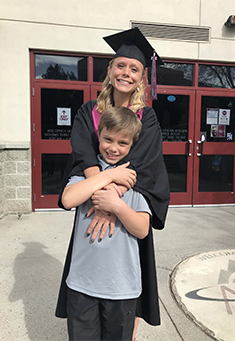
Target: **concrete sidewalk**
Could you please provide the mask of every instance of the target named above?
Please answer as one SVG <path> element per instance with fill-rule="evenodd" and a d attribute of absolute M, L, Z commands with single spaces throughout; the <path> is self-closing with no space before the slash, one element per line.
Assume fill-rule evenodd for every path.
<path fill-rule="evenodd" d="M 208 341 L 212 339 L 228 341 L 235 340 L 235 331 L 228 326 L 234 325 L 235 302 L 235 206 L 226 207 L 188 208 L 170 208 L 165 229 L 161 231 L 154 231 L 154 237 L 156 256 L 162 324 L 157 327 L 151 327 L 141 320 L 138 332 L 139 341 Z M 39 212 L 21 216 L 8 216 L 0 220 L 0 281 L 1 285 L 0 298 L 1 302 L 0 317 L 0 340 L 8 341 L 23 340 L 67 340 L 66 321 L 54 318 L 54 313 L 64 260 L 71 231 L 74 212 L 60 212 Z"/>

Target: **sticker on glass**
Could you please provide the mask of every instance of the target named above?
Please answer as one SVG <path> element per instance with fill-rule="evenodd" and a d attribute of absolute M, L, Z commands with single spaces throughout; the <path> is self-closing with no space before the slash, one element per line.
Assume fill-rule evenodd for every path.
<path fill-rule="evenodd" d="M 172 95 L 169 95 L 167 98 L 168 101 L 170 102 L 174 102 L 176 99 L 176 97 Z"/>

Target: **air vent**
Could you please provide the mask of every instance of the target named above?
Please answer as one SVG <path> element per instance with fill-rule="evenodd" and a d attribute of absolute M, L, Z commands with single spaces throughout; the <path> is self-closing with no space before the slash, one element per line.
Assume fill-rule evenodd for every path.
<path fill-rule="evenodd" d="M 176 25 L 154 24 L 136 22 L 132 22 L 132 28 L 138 27 L 145 36 L 149 38 L 153 38 L 173 40 L 181 41 L 202 42 L 210 42 L 210 29 L 205 27 L 183 26 Z"/>

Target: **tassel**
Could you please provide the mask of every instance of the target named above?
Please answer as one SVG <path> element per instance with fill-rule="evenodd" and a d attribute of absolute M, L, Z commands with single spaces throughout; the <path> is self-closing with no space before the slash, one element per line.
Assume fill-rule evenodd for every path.
<path fill-rule="evenodd" d="M 153 55 L 152 59 L 151 74 L 151 83 L 150 96 L 150 100 L 156 100 L 157 98 L 157 83 L 156 66 L 156 53 L 155 49 Z"/>

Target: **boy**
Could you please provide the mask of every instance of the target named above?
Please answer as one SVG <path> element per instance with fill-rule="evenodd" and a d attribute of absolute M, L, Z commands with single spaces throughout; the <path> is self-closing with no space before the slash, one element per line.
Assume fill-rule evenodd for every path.
<path fill-rule="evenodd" d="M 127 168 L 129 163 L 114 167 L 118 162 L 128 154 L 133 144 L 138 138 L 141 128 L 141 123 L 137 115 L 125 107 L 113 107 L 103 112 L 98 129 L 100 154 L 98 157 L 102 172 L 92 177 L 88 178 L 73 176 L 70 180 L 62 195 L 62 201 L 65 208 L 69 209 L 77 206 L 74 241 L 69 273 L 66 281 L 68 289 L 67 313 L 69 340 L 131 340 L 133 331 L 136 308 L 136 300 L 141 293 L 141 273 L 137 238 L 141 239 L 146 237 L 149 231 L 150 217 L 151 212 L 143 196 L 137 192 L 131 189 L 136 180 L 136 172 Z M 101 244 L 98 240 L 92 241 L 87 235 L 87 229 L 92 219 L 85 216 L 92 204 L 92 200 L 95 208 L 115 214 L 117 218 L 114 234 L 110 239 L 106 233 Z M 124 185 L 129 189 L 121 199 L 114 186 L 107 186 L 113 183 Z"/>

